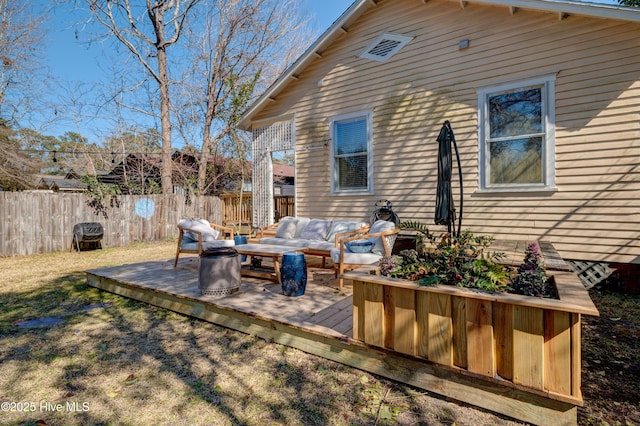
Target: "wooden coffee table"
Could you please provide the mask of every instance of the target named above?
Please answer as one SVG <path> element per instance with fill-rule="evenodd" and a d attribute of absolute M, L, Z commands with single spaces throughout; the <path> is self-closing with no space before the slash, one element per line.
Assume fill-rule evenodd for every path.
<path fill-rule="evenodd" d="M 308 249 L 302 248 L 278 245 L 260 244 L 242 244 L 234 246 L 239 255 L 249 256 L 253 259 L 254 257 L 265 258 L 271 258 L 273 267 L 267 266 L 253 266 L 252 263 L 242 266 L 241 271 L 242 276 L 254 277 L 266 279 L 276 282 L 281 283 L 280 276 L 280 262 L 283 254 L 293 252 L 304 252 Z"/>

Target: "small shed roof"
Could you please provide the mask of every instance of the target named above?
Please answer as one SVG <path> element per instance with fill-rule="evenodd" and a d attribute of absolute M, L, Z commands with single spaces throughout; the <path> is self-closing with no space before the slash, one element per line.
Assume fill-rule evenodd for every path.
<path fill-rule="evenodd" d="M 252 119 L 292 81 L 298 79 L 301 72 L 317 58 L 322 56 L 323 52 L 340 36 L 348 32 L 348 28 L 364 13 L 369 9 L 377 5 L 378 0 L 356 0 L 282 75 L 244 112 L 238 124 L 238 128 L 245 130 L 250 130 L 252 123 Z M 557 13 L 561 19 L 570 15 L 583 16 L 596 18 L 621 20 L 635 22 L 640 22 L 640 9 L 622 6 L 569 0 L 458 0 L 462 9 L 471 3 L 508 7 L 512 13 L 518 9 L 534 10 L 544 12 Z"/>

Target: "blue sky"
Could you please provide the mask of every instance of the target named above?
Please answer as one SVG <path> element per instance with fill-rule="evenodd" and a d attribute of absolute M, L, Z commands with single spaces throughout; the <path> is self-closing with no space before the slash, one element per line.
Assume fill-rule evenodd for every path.
<path fill-rule="evenodd" d="M 103 49 L 113 46 L 107 42 L 104 46 L 96 42 L 87 45 L 86 35 L 82 33 L 76 38 L 77 23 L 82 20 L 82 14 L 70 13 L 55 9 L 50 12 L 47 39 L 47 51 L 44 58 L 53 80 L 48 89 L 51 102 L 55 104 L 58 98 L 70 98 L 73 91 L 87 91 L 97 82 L 108 80 L 111 73 L 105 60 L 108 56 Z M 85 120 L 79 125 L 70 117 L 61 118 L 61 113 L 56 124 L 41 128 L 33 124 L 24 123 L 25 126 L 38 128 L 42 134 L 60 136 L 69 131 L 79 131 L 93 142 L 101 142 L 104 136 L 112 134 L 112 124 L 100 118 L 89 121 Z M 354 0 L 299 0 L 310 14 L 311 26 L 320 34 L 329 27 L 352 4 Z M 600 0 L 601 3 L 617 4 L 616 0 Z M 33 0 L 37 6 L 40 0 Z M 44 119 L 49 120 L 51 116 Z"/>
<path fill-rule="evenodd" d="M 96 44 L 89 46 L 85 43 L 77 41 L 75 36 L 77 17 L 54 10 L 49 26 L 49 47 L 46 58 L 56 77 L 68 80 L 89 81 L 93 75 L 102 72 L 97 65 L 102 56 L 102 47 Z M 306 8 L 312 14 L 310 18 L 319 31 L 324 31 L 352 4 L 353 0 L 305 0 Z"/>
<path fill-rule="evenodd" d="M 50 12 L 50 19 L 47 25 L 47 50 L 44 58 L 54 82 L 50 86 L 52 100 L 55 104 L 56 97 L 70 97 L 70 89 L 88 90 L 94 83 L 104 80 L 110 74 L 104 60 L 106 56 L 103 46 L 99 43 L 88 44 L 83 34 L 76 38 L 77 23 L 82 20 L 82 15 L 78 13 L 69 13 L 55 9 Z M 320 33 L 327 29 L 352 4 L 353 0 L 303 0 L 305 9 L 310 13 L 311 26 Z M 54 125 L 49 125 L 42 130 L 42 134 L 60 136 L 69 131 L 75 132 L 79 130 L 93 142 L 99 142 L 100 135 L 110 134 L 109 124 L 99 119 L 82 125 L 80 129 L 72 119 L 61 119 Z"/>

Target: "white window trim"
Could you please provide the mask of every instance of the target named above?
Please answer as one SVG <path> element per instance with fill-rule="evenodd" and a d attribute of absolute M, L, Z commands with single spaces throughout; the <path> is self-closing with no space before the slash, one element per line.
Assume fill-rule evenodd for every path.
<path fill-rule="evenodd" d="M 367 111 L 350 113 L 329 118 L 330 138 L 330 183 L 331 187 L 330 194 L 331 195 L 373 194 L 373 130 L 373 110 Z M 367 127 L 367 188 L 363 189 L 345 190 L 340 190 L 336 189 L 336 182 L 338 182 L 338 171 L 335 162 L 334 150 L 335 146 L 334 123 L 337 121 L 341 121 L 358 118 L 365 118 Z"/>
<path fill-rule="evenodd" d="M 529 192 L 552 191 L 557 190 L 556 184 L 555 157 L 555 75 L 520 81 L 478 90 L 478 144 L 479 152 L 478 173 L 479 179 L 477 192 Z M 489 185 L 487 173 L 489 169 L 489 158 L 485 141 L 487 131 L 489 124 L 487 96 L 494 93 L 525 88 L 529 86 L 542 86 L 543 110 L 545 133 L 545 142 L 542 148 L 543 164 L 544 169 L 543 174 L 544 182 L 539 184 L 515 184 Z"/>

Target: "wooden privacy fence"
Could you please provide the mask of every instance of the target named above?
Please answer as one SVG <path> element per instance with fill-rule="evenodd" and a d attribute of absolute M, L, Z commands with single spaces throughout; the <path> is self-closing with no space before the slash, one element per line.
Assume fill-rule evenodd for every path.
<path fill-rule="evenodd" d="M 274 221 L 276 222 L 280 220 L 280 218 L 287 216 L 295 216 L 295 198 L 292 196 L 275 196 L 274 199 L 275 216 Z"/>
<path fill-rule="evenodd" d="M 87 205 L 90 198 L 85 194 L 73 194 L 26 192 L 0 192 L 0 256 L 14 256 L 67 250 L 71 247 L 74 225 L 83 222 L 99 222 L 104 226 L 103 247 L 120 247 L 143 241 L 159 241 L 176 238 L 178 234 L 176 225 L 180 219 L 187 217 L 200 217 L 216 223 L 222 223 L 223 215 L 223 206 L 221 198 L 208 196 L 191 196 L 187 204 L 185 197 L 181 195 L 119 196 L 105 207 L 106 218 Z"/>
<path fill-rule="evenodd" d="M 223 224 L 227 226 L 241 226 L 240 234 L 248 234 L 252 233 L 253 215 L 253 198 L 251 193 L 244 193 L 241 198 L 239 194 L 224 194 L 220 196 L 223 203 Z M 295 197 L 291 196 L 274 196 L 274 204 L 275 216 L 273 219 L 276 223 L 281 217 L 288 216 L 294 216 L 295 208 Z"/>
<path fill-rule="evenodd" d="M 253 216 L 253 209 L 252 193 L 243 193 L 241 197 L 239 194 L 222 194 L 220 197 L 223 204 L 223 220 L 222 224 L 226 226 L 231 226 L 237 229 L 239 234 L 250 234 L 252 230 Z"/>

